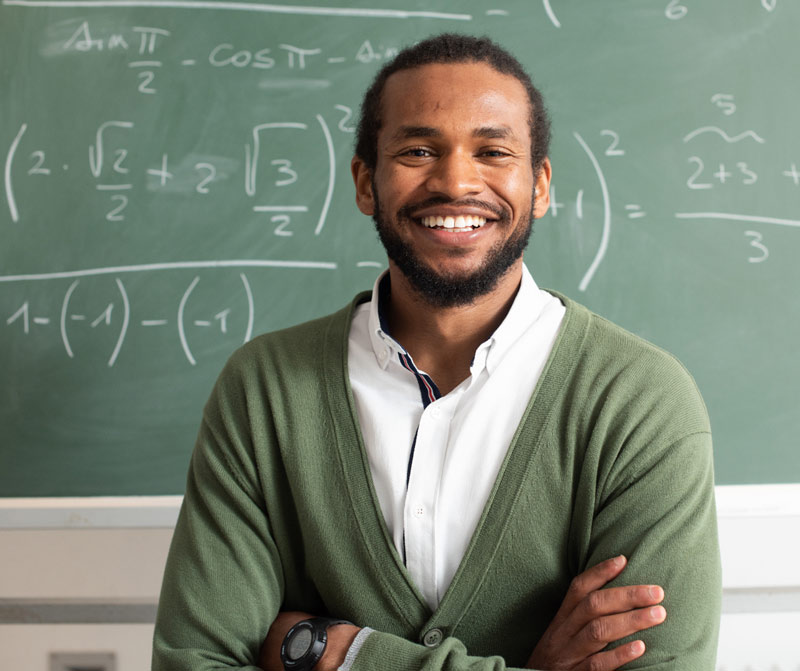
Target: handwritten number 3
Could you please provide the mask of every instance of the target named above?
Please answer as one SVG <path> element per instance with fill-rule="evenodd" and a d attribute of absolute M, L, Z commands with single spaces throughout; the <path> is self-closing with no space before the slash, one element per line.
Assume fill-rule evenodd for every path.
<path fill-rule="evenodd" d="M 761 256 L 755 256 L 748 259 L 749 263 L 759 263 L 765 261 L 769 255 L 769 249 L 762 243 L 763 235 L 756 231 L 746 231 L 745 235 L 751 238 L 750 245 L 758 250 L 762 253 Z"/>

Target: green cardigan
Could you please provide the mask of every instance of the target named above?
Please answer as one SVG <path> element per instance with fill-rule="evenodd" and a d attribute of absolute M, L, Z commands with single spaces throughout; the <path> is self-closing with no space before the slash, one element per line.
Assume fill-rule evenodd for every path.
<path fill-rule="evenodd" d="M 673 357 L 559 295 L 567 310 L 554 348 L 515 435 L 467 552 L 437 610 L 432 613 L 404 568 L 385 525 L 372 483 L 349 382 L 347 366 L 348 334 L 353 307 L 370 296 L 361 293 L 348 308 L 328 317 L 256 338 L 231 356 L 208 401 L 191 463 L 186 493 L 167 562 L 155 631 L 154 670 L 253 669 L 262 642 L 278 610 L 302 610 L 341 617 L 375 629 L 357 655 L 352 671 L 495 669 L 521 667 L 553 617 L 574 575 L 620 552 L 630 560 L 616 584 L 661 584 L 665 589 L 666 622 L 639 635 L 649 650 L 628 668 L 711 671 L 715 661 L 721 592 L 710 433 L 706 410 L 693 380 Z M 444 635 L 437 647 L 425 647 L 423 637 L 434 628 Z"/>

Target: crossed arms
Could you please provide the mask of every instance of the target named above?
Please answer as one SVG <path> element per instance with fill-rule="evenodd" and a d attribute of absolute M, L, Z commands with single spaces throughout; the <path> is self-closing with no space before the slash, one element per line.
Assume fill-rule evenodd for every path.
<path fill-rule="evenodd" d="M 558 399 L 552 408 L 535 406 L 510 455 L 462 566 L 435 613 L 431 613 L 402 566 L 375 502 L 353 412 L 342 395 L 347 383 L 341 361 L 328 365 L 324 360 L 344 356 L 314 334 L 289 332 L 277 358 L 257 343 L 231 360 L 208 403 L 190 469 L 186 494 L 165 573 L 154 642 L 154 670 L 259 669 L 261 647 L 272 626 L 286 626 L 290 611 L 335 616 L 375 630 L 365 640 L 351 669 L 483 671 L 525 667 L 578 668 L 600 653 L 605 669 L 632 658 L 628 668 L 651 668 L 666 671 L 705 671 L 713 668 L 719 612 L 720 584 L 710 440 L 702 419 L 693 420 L 692 384 L 669 379 L 669 398 L 626 395 L 625 406 L 608 408 L 608 428 L 601 411 L 585 437 L 581 423 L 548 425 L 549 417 L 592 404 L 579 398 Z M 642 618 L 662 595 L 647 593 L 652 582 L 664 586 L 663 605 L 669 616 L 660 624 Z M 435 627 L 445 634 L 436 649 L 422 645 L 424 633 Z M 622 554 L 629 560 L 621 572 L 603 561 Z M 679 429 L 652 418 L 673 398 L 676 405 L 659 412 Z M 643 656 L 630 646 L 638 639 L 647 645 Z M 574 388 L 593 392 L 591 384 L 575 379 Z M 597 377 L 596 369 L 585 366 L 577 372 Z M 298 352 L 298 341 L 314 355 Z M 606 641 L 622 646 L 605 651 Z M 563 376 L 551 384 L 565 385 Z"/>

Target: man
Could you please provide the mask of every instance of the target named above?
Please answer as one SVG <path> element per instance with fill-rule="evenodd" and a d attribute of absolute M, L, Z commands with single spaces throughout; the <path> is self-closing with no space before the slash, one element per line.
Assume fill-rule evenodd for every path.
<path fill-rule="evenodd" d="M 353 171 L 358 209 L 373 217 L 389 257 L 389 272 L 339 314 L 254 340 L 231 358 L 206 407 L 164 581 L 154 644 L 154 669 L 398 669 L 618 669 L 621 665 L 687 671 L 714 668 L 720 587 L 709 428 L 705 409 L 692 379 L 673 358 L 561 296 L 539 290 L 521 261 L 532 224 L 549 206 L 548 122 L 541 98 L 516 60 L 489 40 L 443 34 L 405 50 L 379 73 L 364 100 Z"/>

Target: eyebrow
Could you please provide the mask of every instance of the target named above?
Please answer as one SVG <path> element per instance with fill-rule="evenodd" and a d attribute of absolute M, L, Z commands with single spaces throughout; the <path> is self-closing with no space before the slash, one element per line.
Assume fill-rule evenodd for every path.
<path fill-rule="evenodd" d="M 422 126 L 402 126 L 392 135 L 392 140 L 397 141 L 420 137 L 441 137 L 442 133 L 437 128 Z"/>
<path fill-rule="evenodd" d="M 478 128 L 473 132 L 473 136 L 476 137 L 488 139 L 515 139 L 516 137 L 511 128 L 504 125 L 502 126 L 490 126 Z"/>
<path fill-rule="evenodd" d="M 438 128 L 423 126 L 401 126 L 394 134 L 392 138 L 395 142 L 414 138 L 433 138 L 442 137 L 443 133 Z M 504 125 L 500 126 L 486 126 L 478 128 L 473 131 L 472 136 L 477 138 L 492 139 L 515 139 L 515 135 L 510 127 Z"/>

